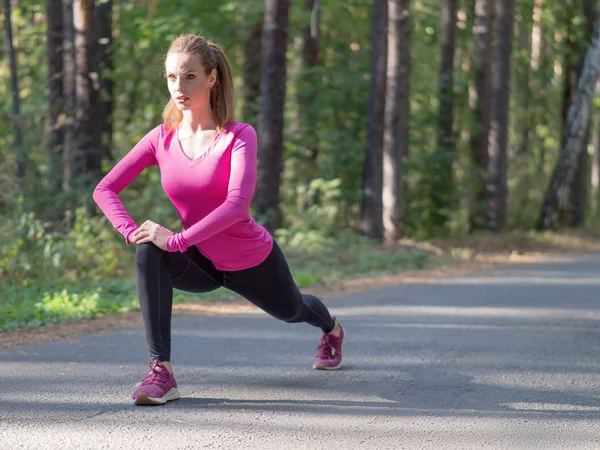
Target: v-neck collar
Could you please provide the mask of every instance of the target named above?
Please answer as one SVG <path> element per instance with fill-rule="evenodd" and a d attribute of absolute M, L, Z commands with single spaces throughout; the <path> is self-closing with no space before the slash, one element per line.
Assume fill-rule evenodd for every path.
<path fill-rule="evenodd" d="M 206 148 L 204 152 L 194 159 L 192 159 L 186 154 L 180 141 L 178 134 L 178 130 L 176 130 L 174 137 L 178 147 L 179 147 L 179 152 L 189 165 L 191 166 L 199 163 L 206 158 L 206 157 L 210 152 L 220 138 L 221 132 L 216 132 L 216 133 L 211 142 Z"/>

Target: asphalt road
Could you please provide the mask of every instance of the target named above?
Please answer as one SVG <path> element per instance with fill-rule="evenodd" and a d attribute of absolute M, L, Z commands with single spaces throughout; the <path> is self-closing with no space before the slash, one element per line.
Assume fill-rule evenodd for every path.
<path fill-rule="evenodd" d="M 283 324 L 259 312 L 214 317 L 176 316 L 173 325 L 175 373 L 183 398 L 160 407 L 134 407 L 128 398 L 133 385 L 147 373 L 144 331 L 137 327 L 85 336 L 75 341 L 24 346 L 0 351 L 0 449 L 167 449 L 192 448 L 253 449 L 600 449 L 600 254 L 544 263 L 505 266 L 464 276 L 376 290 L 329 299 L 327 303 L 346 328 L 345 369 L 336 372 L 314 371 L 311 366 L 320 332 L 304 324 Z"/>

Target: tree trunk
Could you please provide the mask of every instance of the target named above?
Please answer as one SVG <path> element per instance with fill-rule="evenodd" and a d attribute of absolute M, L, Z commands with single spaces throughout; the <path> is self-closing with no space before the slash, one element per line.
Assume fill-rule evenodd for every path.
<path fill-rule="evenodd" d="M 488 185 L 489 215 L 488 228 L 492 231 L 499 231 L 505 226 L 507 211 L 507 153 L 510 89 L 511 69 L 511 60 L 514 18 L 514 0 L 498 0 L 496 13 L 497 17 L 497 31 L 494 46 L 494 53 L 489 143 Z"/>
<path fill-rule="evenodd" d="M 364 173 L 364 188 L 362 212 L 362 228 L 365 235 L 371 238 L 381 241 L 383 237 L 383 215 L 382 192 L 383 184 L 382 179 L 383 161 L 382 157 L 383 147 L 383 131 L 386 91 L 387 41 L 387 0 L 374 0 L 371 29 L 371 72 L 367 121 L 367 143 Z"/>
<path fill-rule="evenodd" d="M 570 227 L 582 227 L 585 223 L 585 213 L 587 202 L 588 188 L 589 176 L 588 178 L 589 162 L 588 147 L 590 132 L 590 126 L 588 121 L 582 140 L 582 149 L 577 158 L 575 172 L 569 188 L 569 198 L 567 210 L 567 222 Z"/>
<path fill-rule="evenodd" d="M 262 17 L 254 23 L 250 29 L 250 32 L 245 42 L 244 53 L 244 67 L 243 71 L 244 81 L 242 92 L 244 103 L 243 101 L 242 116 L 244 121 L 258 128 L 258 109 L 260 95 L 261 65 L 261 59 L 256 56 L 261 55 L 262 51 L 263 18 Z"/>
<path fill-rule="evenodd" d="M 49 126 L 50 130 L 49 147 L 51 158 L 52 173 L 54 173 L 52 191 L 57 194 L 62 188 L 61 174 L 63 165 L 64 126 L 64 103 L 63 80 L 64 72 L 63 49 L 63 28 L 62 5 L 61 0 L 46 0 L 47 22 L 47 34 L 48 80 L 49 114 Z"/>
<path fill-rule="evenodd" d="M 565 197 L 571 184 L 575 172 L 577 160 L 582 149 L 582 141 L 585 137 L 585 133 L 589 120 L 593 97 L 598 76 L 600 61 L 600 22 L 596 22 L 592 44 L 586 55 L 583 70 L 577 85 L 577 89 L 567 117 L 566 136 L 542 204 L 539 218 L 536 227 L 539 231 L 556 227 L 560 205 L 565 201 Z"/>
<path fill-rule="evenodd" d="M 76 35 L 75 41 L 77 74 L 76 85 L 76 113 L 75 136 L 76 146 L 75 165 L 76 175 L 81 175 L 86 186 L 94 186 L 101 177 L 101 161 L 102 155 L 100 139 L 100 128 L 96 123 L 101 123 L 99 97 L 99 80 L 96 59 L 97 55 L 94 25 L 95 5 L 94 0 L 74 0 L 74 20 Z"/>
<path fill-rule="evenodd" d="M 516 152 L 517 156 L 527 156 L 529 152 L 530 134 L 533 123 L 529 117 L 530 113 L 532 95 L 530 74 L 532 47 L 532 30 L 524 24 L 517 30 L 518 40 L 520 45 L 519 50 L 520 57 L 518 59 L 521 73 L 517 83 L 521 88 L 521 97 L 522 97 L 519 116 L 521 124 L 520 138 L 518 142 Z M 527 7 L 526 11 L 533 20 L 534 11 Z M 527 62 L 523 59 L 527 57 Z"/>
<path fill-rule="evenodd" d="M 543 22 L 542 18 L 542 14 L 544 7 L 544 0 L 534 0 L 533 21 L 531 43 L 532 47 L 531 62 L 531 68 L 534 73 L 532 78 L 533 90 L 536 95 L 536 107 L 533 111 L 532 119 L 532 123 L 538 123 L 545 121 L 543 113 L 549 109 L 548 97 L 547 92 L 551 85 L 554 72 L 550 59 L 553 52 L 549 51 L 553 44 L 554 38 L 553 29 Z M 544 138 L 533 132 L 531 137 L 536 140 L 536 146 L 539 152 L 537 160 L 537 172 L 544 172 L 546 161 L 546 147 L 544 143 Z"/>
<path fill-rule="evenodd" d="M 600 178 L 600 115 L 596 108 L 596 115 L 593 128 L 593 158 L 591 172 L 591 207 L 593 215 L 596 216 L 598 212 L 598 204 L 600 200 L 599 196 Z M 600 94 L 600 82 L 597 82 L 596 87 L 596 96 Z"/>
<path fill-rule="evenodd" d="M 534 6 L 533 2 L 519 5 L 516 15 L 523 17 L 520 26 L 515 30 L 517 49 L 514 53 L 515 64 L 514 75 L 516 79 L 513 85 L 513 93 L 516 107 L 512 109 L 517 116 L 513 119 L 515 132 L 514 157 L 513 162 L 515 167 L 512 172 L 519 178 L 512 200 L 517 204 L 527 204 L 532 190 L 532 183 L 536 183 L 534 177 L 539 177 L 539 172 L 530 169 L 529 164 L 533 154 L 531 142 L 537 122 L 532 118 L 538 109 L 533 102 L 533 95 L 532 82 L 536 78 L 531 76 L 532 70 L 532 37 L 535 18 Z M 513 217 L 518 225 L 527 223 L 529 220 L 527 208 L 516 208 L 513 212 Z"/>
<path fill-rule="evenodd" d="M 266 5 L 262 43 L 263 47 L 260 90 L 259 141 L 258 178 L 256 193 L 256 207 L 257 213 L 267 229 L 271 232 L 281 226 L 280 195 L 280 183 L 283 166 L 283 140 L 284 110 L 286 87 L 286 55 L 288 31 L 289 0 L 266 0 Z"/>
<path fill-rule="evenodd" d="M 588 159 L 587 154 L 587 144 L 589 140 L 589 124 L 581 142 L 582 148 L 576 160 L 573 178 L 570 185 L 567 189 L 569 193 L 569 200 L 560 206 L 560 211 L 559 216 L 561 220 L 560 226 L 566 225 L 562 222 L 566 220 L 568 226 L 579 226 L 583 224 L 585 213 L 585 203 Z M 564 60 L 565 61 L 563 70 L 564 78 L 561 114 L 562 115 L 563 127 L 561 141 L 562 147 L 567 137 L 566 131 L 568 111 L 573 101 L 577 86 L 578 78 L 581 68 L 580 61 L 574 61 L 579 56 L 581 44 L 573 40 L 574 32 L 572 29 L 567 39 L 567 49 L 565 53 Z"/>
<path fill-rule="evenodd" d="M 577 164 L 574 176 L 571 184 L 569 188 L 569 199 L 567 211 L 567 221 L 569 226 L 574 227 L 582 227 L 585 223 L 585 215 L 587 203 L 589 177 L 588 172 L 589 166 L 588 143 L 589 143 L 591 114 L 588 122 L 582 143 L 582 149 L 577 159 Z M 583 0 L 583 12 L 585 20 L 584 27 L 583 39 L 573 45 L 575 52 L 574 56 L 577 60 L 576 72 L 574 75 L 574 83 L 569 86 L 569 92 L 571 101 L 576 88 L 576 82 L 582 70 L 586 52 L 589 47 L 593 33 L 593 29 L 597 14 L 597 10 L 595 6 L 595 0 Z M 566 120 L 566 113 L 564 117 Z"/>
<path fill-rule="evenodd" d="M 66 194 L 70 194 L 73 175 L 74 158 L 75 148 L 75 137 L 76 79 L 75 40 L 75 33 L 73 13 L 73 0 L 62 0 L 63 28 L 63 48 L 64 70 L 63 82 L 65 122 L 63 129 L 64 133 L 63 162 L 63 190 Z"/>
<path fill-rule="evenodd" d="M 17 169 L 17 179 L 21 190 L 24 190 L 25 164 L 25 158 L 22 137 L 20 110 L 20 103 L 16 54 L 13 42 L 11 7 L 10 0 L 4 0 L 4 8 L 6 40 L 8 51 L 10 70 L 10 78 L 12 97 L 12 111 L 14 127 L 14 131 L 13 142 L 16 155 Z"/>
<path fill-rule="evenodd" d="M 430 183 L 430 194 L 432 205 L 432 215 L 433 225 L 442 227 L 446 225 L 455 199 L 453 168 L 456 154 L 453 124 L 454 94 L 454 75 L 455 43 L 458 0 L 442 0 L 441 6 L 442 10 L 441 35 L 441 53 L 439 75 L 439 102 L 437 154 L 433 162 L 435 166 L 434 171 L 436 173 L 435 182 Z"/>
<path fill-rule="evenodd" d="M 561 111 L 562 125 L 561 148 L 567 139 L 566 128 L 569 108 L 573 101 L 577 86 L 579 72 L 582 70 L 579 59 L 582 45 L 577 41 L 578 37 L 574 28 L 573 19 L 580 11 L 574 11 L 566 16 L 567 29 L 565 39 L 565 45 L 563 61 L 563 86 Z M 586 162 L 583 148 L 576 160 L 573 179 L 567 189 L 569 193 L 569 200 L 559 205 L 560 228 L 564 226 L 572 220 L 574 214 L 577 214 L 578 204 L 577 193 L 573 191 L 580 182 L 576 177 L 581 175 L 581 171 Z M 582 144 L 585 148 L 585 143 L 586 139 L 582 139 Z M 579 6 L 579 2 L 574 2 Z M 575 204 L 570 203 L 574 200 Z"/>
<path fill-rule="evenodd" d="M 112 141 L 113 127 L 114 92 L 113 69 L 114 71 L 113 53 L 113 23 L 112 19 L 113 7 L 113 0 L 106 0 L 97 4 L 95 12 L 95 22 L 97 33 L 99 70 L 101 87 L 100 108 L 101 112 L 99 125 L 101 136 L 102 154 L 110 160 L 115 160 L 112 153 L 113 139 Z"/>
<path fill-rule="evenodd" d="M 472 206 L 469 221 L 470 230 L 486 229 L 487 225 L 487 187 L 486 189 L 488 162 L 488 141 L 490 114 L 490 99 L 492 52 L 492 24 L 494 0 L 475 0 L 475 16 L 473 28 L 474 43 L 473 62 L 473 68 L 474 88 L 472 92 L 473 116 L 475 123 L 474 130 L 471 135 L 471 151 L 476 173 L 476 179 Z"/>
<path fill-rule="evenodd" d="M 386 242 L 393 242 L 404 235 L 404 220 L 403 159 L 408 151 L 408 135 L 409 103 L 411 58 L 410 47 L 411 24 L 410 19 L 410 0 L 388 0 L 388 45 L 386 90 L 387 88 L 387 101 L 385 105 L 383 151 L 383 216 L 384 238 Z"/>
<path fill-rule="evenodd" d="M 302 62 L 300 90 L 298 101 L 299 111 L 299 120 L 302 124 L 301 133 L 306 152 L 306 158 L 302 178 L 306 184 L 315 176 L 317 170 L 318 142 L 317 127 L 315 127 L 315 103 L 318 93 L 316 88 L 318 81 L 313 70 L 319 65 L 319 22 L 318 17 L 320 0 L 304 0 L 304 8 L 312 13 L 310 24 L 304 26 L 302 46 Z"/>
<path fill-rule="evenodd" d="M 540 59 L 542 47 L 543 32 L 541 18 L 542 20 L 542 9 L 544 0 L 534 0 L 533 11 L 533 22 L 531 36 L 531 63 L 530 65 L 532 70 L 538 70 L 540 67 Z"/>

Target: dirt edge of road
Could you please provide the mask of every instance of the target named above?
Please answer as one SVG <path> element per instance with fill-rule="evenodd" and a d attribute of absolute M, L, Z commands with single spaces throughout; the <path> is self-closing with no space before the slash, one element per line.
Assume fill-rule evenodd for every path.
<path fill-rule="evenodd" d="M 348 280 L 327 286 L 319 286 L 303 289 L 304 293 L 310 293 L 326 300 L 331 297 L 355 293 L 372 289 L 411 283 L 423 283 L 442 277 L 465 275 L 475 270 L 481 270 L 500 264 L 541 262 L 541 261 L 567 257 L 562 253 L 550 254 L 546 253 L 523 253 L 525 254 L 488 255 L 468 260 L 456 261 L 441 267 L 410 271 L 381 276 Z M 83 335 L 107 331 L 122 327 L 142 325 L 140 311 L 132 311 L 126 313 L 107 315 L 100 317 L 48 325 L 35 328 L 26 328 L 0 332 L 0 349 L 59 340 L 75 340 Z M 207 316 L 255 311 L 255 307 L 239 297 L 231 299 L 193 303 L 181 303 L 174 305 L 173 314 L 195 314 Z"/>

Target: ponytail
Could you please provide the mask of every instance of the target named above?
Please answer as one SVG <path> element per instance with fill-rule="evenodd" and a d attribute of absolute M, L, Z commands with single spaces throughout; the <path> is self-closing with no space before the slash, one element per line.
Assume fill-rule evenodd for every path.
<path fill-rule="evenodd" d="M 223 131 L 228 123 L 234 120 L 235 101 L 231 67 L 222 47 L 212 41 L 208 41 L 209 47 L 214 56 L 215 64 L 217 71 L 217 79 L 211 90 L 210 97 L 211 110 L 218 130 Z"/>

